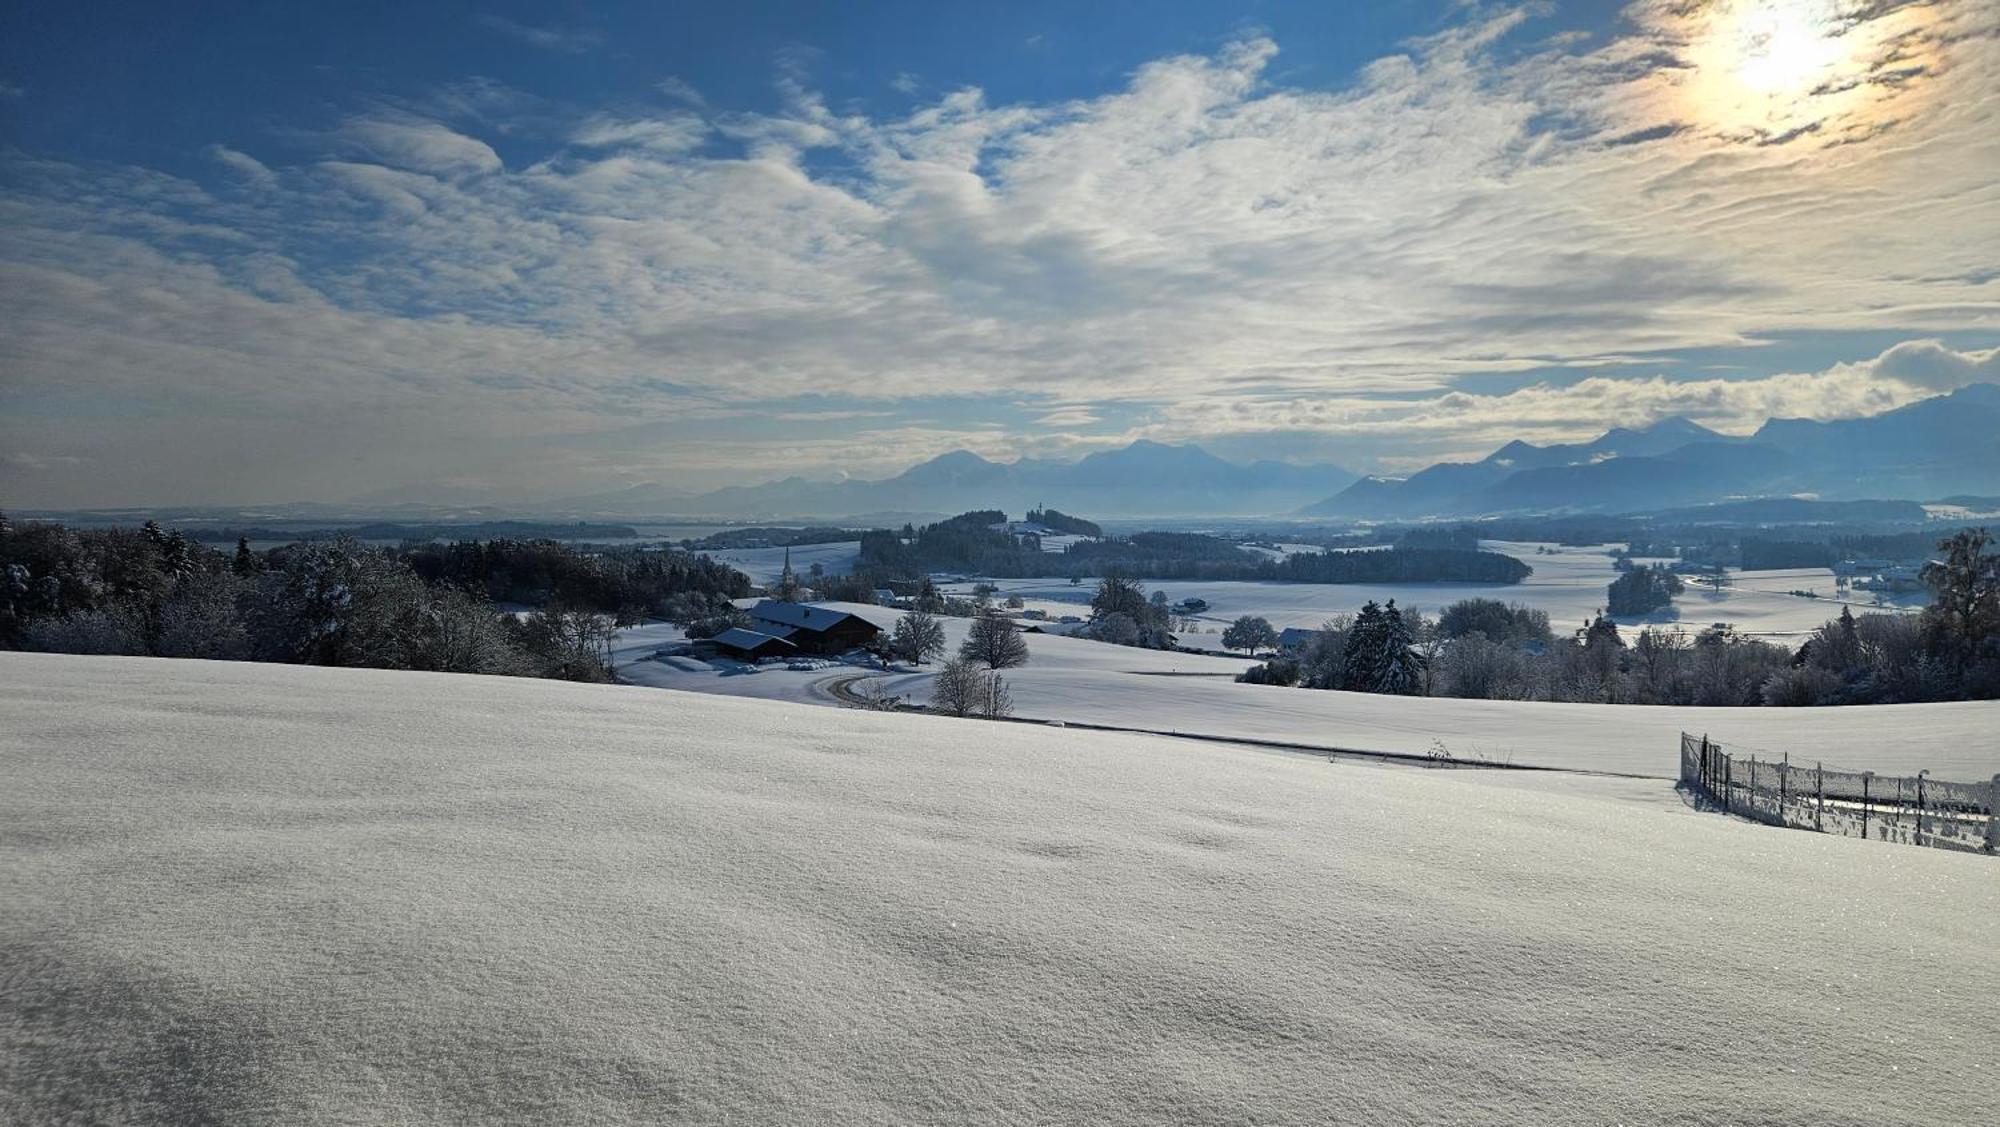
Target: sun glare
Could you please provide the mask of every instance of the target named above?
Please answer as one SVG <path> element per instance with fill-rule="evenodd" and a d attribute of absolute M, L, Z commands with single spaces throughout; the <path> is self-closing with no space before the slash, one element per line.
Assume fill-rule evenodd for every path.
<path fill-rule="evenodd" d="M 1864 65 L 1862 38 L 1834 0 L 1741 0 L 1711 7 L 1695 22 L 1687 49 L 1688 71 L 1676 80 L 1693 116 L 1726 129 L 1783 130 L 1793 128 L 1830 114 L 1859 108 L 1852 71 Z"/>
<path fill-rule="evenodd" d="M 1843 56 L 1837 27 L 1825 12 L 1811 11 L 1820 4 L 1767 7 L 1748 15 L 1737 29 L 1733 49 L 1737 55 L 1735 76 L 1747 89 L 1770 97 L 1805 96 Z"/>

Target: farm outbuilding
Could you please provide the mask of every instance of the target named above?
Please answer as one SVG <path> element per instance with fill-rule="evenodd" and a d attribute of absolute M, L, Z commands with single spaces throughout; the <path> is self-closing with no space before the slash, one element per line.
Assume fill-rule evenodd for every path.
<path fill-rule="evenodd" d="M 726 656 L 746 661 L 755 661 L 766 657 L 786 658 L 798 654 L 798 647 L 790 641 L 770 634 L 743 628 L 731 628 L 716 635 L 711 639 L 719 652 Z"/>
<path fill-rule="evenodd" d="M 848 612 L 826 607 L 766 599 L 750 609 L 754 631 L 787 641 L 800 652 L 819 654 L 837 654 L 868 643 L 881 632 L 875 624 Z"/>

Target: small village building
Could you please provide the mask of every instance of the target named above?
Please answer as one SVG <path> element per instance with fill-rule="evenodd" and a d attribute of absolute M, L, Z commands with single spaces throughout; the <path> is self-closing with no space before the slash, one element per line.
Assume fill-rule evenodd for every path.
<path fill-rule="evenodd" d="M 784 640 L 794 646 L 799 653 L 836 654 L 867 644 L 881 633 L 875 624 L 846 611 L 800 603 L 766 600 L 755 605 L 749 611 L 753 631 Z"/>
<path fill-rule="evenodd" d="M 1278 649 L 1285 651 L 1297 651 L 1306 646 L 1320 631 L 1314 629 L 1290 627 L 1279 630 Z"/>
<path fill-rule="evenodd" d="M 786 639 L 754 630 L 739 627 L 727 629 L 710 639 L 721 655 L 744 661 L 756 661 L 766 658 L 790 658 L 798 653 L 798 647 Z"/>

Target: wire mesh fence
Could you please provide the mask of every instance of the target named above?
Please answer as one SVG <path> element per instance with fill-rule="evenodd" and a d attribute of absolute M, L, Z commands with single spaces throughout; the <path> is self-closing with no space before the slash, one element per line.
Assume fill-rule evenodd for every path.
<path fill-rule="evenodd" d="M 1896 776 L 1791 764 L 1789 756 L 1776 760 L 1731 754 L 1705 736 L 1681 735 L 1680 780 L 1685 786 L 1734 813 L 1772 824 L 1850 836 L 1969 851 L 2000 853 L 2000 775 L 1977 783 L 1931 779 L 1926 771 L 1914 776 Z"/>

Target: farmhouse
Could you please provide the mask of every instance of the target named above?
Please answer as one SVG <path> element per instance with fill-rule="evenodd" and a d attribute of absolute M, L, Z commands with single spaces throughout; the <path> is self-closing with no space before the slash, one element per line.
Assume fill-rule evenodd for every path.
<path fill-rule="evenodd" d="M 798 647 L 788 640 L 771 634 L 743 628 L 732 628 L 715 635 L 712 641 L 722 655 L 746 661 L 754 661 L 768 657 L 785 658 L 798 653 Z"/>
<path fill-rule="evenodd" d="M 749 610 L 753 631 L 785 641 L 803 653 L 837 654 L 869 642 L 881 632 L 877 626 L 853 614 L 835 609 L 766 599 Z"/>

